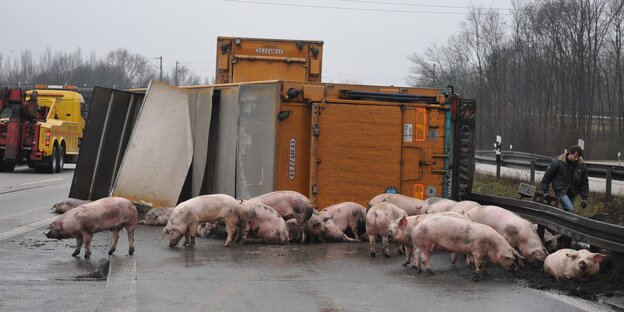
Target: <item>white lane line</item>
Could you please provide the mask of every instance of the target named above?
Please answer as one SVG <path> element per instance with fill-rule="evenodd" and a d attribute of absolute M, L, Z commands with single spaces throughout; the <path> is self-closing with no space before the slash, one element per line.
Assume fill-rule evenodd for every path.
<path fill-rule="evenodd" d="M 608 308 L 603 305 L 600 305 L 593 302 L 578 298 L 568 296 L 546 291 L 545 294 L 551 297 L 560 301 L 568 304 L 585 311 L 591 312 L 614 311 L 614 310 Z"/>
<path fill-rule="evenodd" d="M 55 181 L 62 180 L 62 178 L 55 178 L 53 179 L 41 180 L 37 181 L 24 183 L 20 184 L 22 186 L 34 184 L 49 182 Z"/>
<path fill-rule="evenodd" d="M 21 235 L 30 231 L 49 224 L 59 217 L 58 216 L 54 216 L 49 218 L 32 223 L 13 229 L 3 233 L 0 233 L 0 241 L 8 239 L 16 236 Z"/>

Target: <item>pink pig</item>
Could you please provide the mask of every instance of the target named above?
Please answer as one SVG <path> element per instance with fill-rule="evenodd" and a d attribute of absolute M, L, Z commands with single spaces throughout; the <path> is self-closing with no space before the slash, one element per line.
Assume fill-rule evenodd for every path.
<path fill-rule="evenodd" d="M 432 197 L 425 200 L 421 209 L 420 214 L 426 214 L 440 212 L 448 211 L 452 209 L 457 203 L 457 201 L 452 200 L 444 198 L 436 197 Z"/>
<path fill-rule="evenodd" d="M 454 205 L 451 211 L 454 211 L 463 214 L 476 207 L 480 206 L 480 204 L 476 202 L 467 200 L 463 201 L 461 201 Z"/>
<path fill-rule="evenodd" d="M 393 204 L 385 202 L 382 202 L 371 207 L 368 211 L 366 217 L 366 229 L 369 240 L 370 253 L 372 257 L 376 257 L 376 240 L 377 236 L 382 236 L 382 252 L 386 257 L 390 257 L 388 244 L 387 231 L 389 226 L 392 221 L 403 217 L 407 217 L 407 213 L 402 209 Z"/>
<path fill-rule="evenodd" d="M 325 242 L 324 237 L 328 230 L 326 226 L 326 222 L 318 211 L 313 210 L 313 214 L 304 224 L 304 230 L 310 237 L 310 241 L 313 242 L 317 240 L 321 242 Z M 291 219 L 287 221 L 287 225 L 289 225 L 289 232 L 293 238 L 297 237 L 301 240 L 301 233 L 297 234 L 293 232 L 293 227 L 289 224 L 295 220 L 295 225 L 297 220 Z"/>
<path fill-rule="evenodd" d="M 421 208 L 424 204 L 424 200 L 419 199 L 399 194 L 393 194 L 383 193 L 376 196 L 368 202 L 369 208 L 379 203 L 384 202 L 388 202 L 394 204 L 398 207 L 406 211 L 409 216 L 413 215 L 417 215 L 421 213 Z"/>
<path fill-rule="evenodd" d="M 424 219 L 414 228 L 411 235 L 413 248 L 420 251 L 423 262 L 428 272 L 432 273 L 429 259 L 435 248 L 441 249 L 457 253 L 462 253 L 470 256 L 474 259 L 477 275 L 482 272 L 486 263 L 491 262 L 507 270 L 513 270 L 517 268 L 516 259 L 522 259 L 521 255 L 499 234 L 488 226 L 454 217 L 436 215 Z M 416 266 L 420 272 L 420 257 L 415 256 Z"/>
<path fill-rule="evenodd" d="M 285 221 L 292 218 L 296 219 L 302 233 L 302 238 L 301 242 L 305 241 L 305 233 L 303 230 L 305 221 L 307 221 L 312 215 L 314 208 L 309 198 L 295 191 L 275 191 L 249 199 L 251 201 L 256 201 L 271 207 L 281 215 Z"/>
<path fill-rule="evenodd" d="M 325 207 L 320 213 L 324 220 L 330 224 L 326 225 L 329 229 L 328 234 L 333 239 L 338 239 L 344 241 L 360 241 L 360 237 L 358 231 L 358 226 L 366 223 L 366 208 L 358 203 L 352 202 L 344 202 Z M 355 239 L 349 238 L 344 232 L 349 228 L 354 235 Z"/>
<path fill-rule="evenodd" d="M 399 219 L 393 220 L 388 228 L 387 235 L 389 242 L 393 241 L 404 246 L 406 250 L 404 266 L 408 266 L 411 260 L 412 264 L 415 264 L 413 257 L 415 256 L 411 240 L 411 233 L 418 223 L 428 217 L 439 215 L 454 217 L 466 220 L 468 220 L 467 217 L 460 213 L 452 211 L 447 211 L 433 214 L 419 215 L 404 217 Z M 456 254 L 452 253 L 451 258 L 453 265 L 456 261 Z"/>
<path fill-rule="evenodd" d="M 228 247 L 234 237 L 236 226 L 240 221 L 241 207 L 240 201 L 226 194 L 213 194 L 197 196 L 179 204 L 174 208 L 162 233 L 163 235 L 169 235 L 170 242 L 169 247 L 175 247 L 183 236 L 185 237 L 184 246 L 194 247 L 195 243 L 195 238 L 197 234 L 198 225 L 203 222 L 209 222 L 213 223 L 222 220 L 226 223 L 227 237 L 224 246 Z"/>
<path fill-rule="evenodd" d="M 245 242 L 250 232 L 254 235 L 258 242 L 267 243 L 288 244 L 291 238 L 286 222 L 271 206 L 254 201 L 249 200 L 243 202 L 241 206 L 242 210 L 241 218 L 242 226 L 242 237 L 241 244 Z"/>
<path fill-rule="evenodd" d="M 544 260 L 548 254 L 548 252 L 543 245 L 532 223 L 524 219 L 512 212 L 503 208 L 496 206 L 480 206 L 469 210 L 466 214 L 472 221 L 489 226 L 504 237 L 509 242 L 511 246 L 517 249 L 529 262 L 533 263 Z"/>
<path fill-rule="evenodd" d="M 84 257 L 89 258 L 91 254 L 90 245 L 94 233 L 108 230 L 112 230 L 112 245 L 108 253 L 111 256 L 116 249 L 116 245 L 119 238 L 119 230 L 126 228 L 129 244 L 129 254 L 132 255 L 134 251 L 134 233 L 137 226 L 138 216 L 136 208 L 132 202 L 124 198 L 118 197 L 108 197 L 84 204 L 74 208 L 66 212 L 54 221 L 49 227 L 49 231 L 45 233 L 46 237 L 55 239 L 76 238 L 76 248 L 72 255 L 75 257 L 80 254 L 82 244 L 84 243 L 85 249 Z"/>
<path fill-rule="evenodd" d="M 577 251 L 573 249 L 561 249 L 547 256 L 544 262 L 544 271 L 557 279 L 564 277 L 570 279 L 579 279 L 583 280 L 588 279 L 599 273 L 600 267 L 600 263 L 605 259 L 606 255 L 598 253 L 593 253 L 585 249 L 582 249 Z"/>

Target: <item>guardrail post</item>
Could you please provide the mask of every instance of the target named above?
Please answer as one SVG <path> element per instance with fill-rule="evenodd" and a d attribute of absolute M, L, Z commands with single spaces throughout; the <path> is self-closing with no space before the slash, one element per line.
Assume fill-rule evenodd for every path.
<path fill-rule="evenodd" d="M 531 160 L 530 167 L 530 179 L 531 183 L 535 183 L 535 160 Z"/>
<path fill-rule="evenodd" d="M 606 186 L 605 197 L 605 201 L 610 201 L 611 196 L 612 184 L 612 178 L 613 168 L 611 167 L 612 168 L 608 168 L 606 172 Z"/>
<path fill-rule="evenodd" d="M 537 231 L 538 236 L 539 236 L 542 242 L 544 241 L 545 229 L 544 225 L 540 224 L 538 224 Z"/>
<path fill-rule="evenodd" d="M 570 248 L 571 246 L 572 239 L 571 238 L 566 236 L 562 236 L 561 239 L 561 244 L 562 248 Z"/>
<path fill-rule="evenodd" d="M 501 156 L 502 155 L 498 154 L 496 156 L 496 178 L 500 178 L 501 162 Z"/>

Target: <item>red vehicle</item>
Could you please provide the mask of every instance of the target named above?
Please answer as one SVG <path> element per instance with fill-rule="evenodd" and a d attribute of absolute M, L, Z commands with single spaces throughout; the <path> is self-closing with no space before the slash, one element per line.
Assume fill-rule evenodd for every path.
<path fill-rule="evenodd" d="M 78 154 L 79 142 L 82 137 L 84 126 L 84 121 L 80 113 L 81 104 L 85 102 L 82 96 L 69 88 L 60 86 L 61 90 L 52 90 L 45 86 L 36 86 L 35 90 L 24 91 L 20 88 L 5 88 L 0 91 L 0 171 L 7 172 L 12 172 L 16 165 L 26 164 L 40 172 L 54 173 L 62 171 L 65 160 L 75 161 Z"/>

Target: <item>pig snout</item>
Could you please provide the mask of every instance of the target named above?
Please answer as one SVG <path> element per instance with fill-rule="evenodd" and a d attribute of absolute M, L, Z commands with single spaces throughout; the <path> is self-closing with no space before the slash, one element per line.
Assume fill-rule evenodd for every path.
<path fill-rule="evenodd" d="M 584 273 L 585 272 L 586 272 L 588 267 L 586 262 L 582 260 L 581 261 L 580 260 L 578 264 L 579 270 L 579 271 Z"/>
<path fill-rule="evenodd" d="M 171 248 L 176 247 L 179 242 L 183 236 L 183 234 L 173 231 L 169 233 L 169 247 Z"/>

